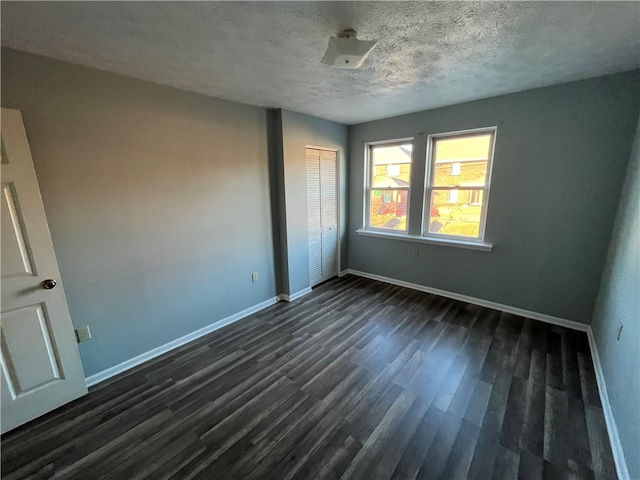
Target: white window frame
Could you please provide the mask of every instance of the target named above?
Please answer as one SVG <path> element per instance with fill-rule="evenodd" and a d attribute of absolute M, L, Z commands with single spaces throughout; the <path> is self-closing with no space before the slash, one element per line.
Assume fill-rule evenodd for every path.
<path fill-rule="evenodd" d="M 413 137 L 403 138 L 390 140 L 371 142 L 365 143 L 364 202 L 364 209 L 363 226 L 364 230 L 376 232 L 394 232 L 407 234 L 409 226 L 411 184 L 413 177 L 414 152 Z M 391 146 L 405 144 L 412 143 L 412 150 L 410 168 L 410 178 L 409 185 L 405 187 L 387 188 L 389 187 L 372 187 L 372 175 L 373 171 L 372 166 L 373 157 L 371 154 L 372 148 L 378 146 Z M 387 190 L 391 191 L 396 190 L 405 190 L 407 193 L 406 230 L 400 230 L 378 227 L 374 227 L 369 224 L 370 220 L 371 190 Z"/>
<path fill-rule="evenodd" d="M 425 171 L 424 200 L 422 220 L 422 237 L 430 239 L 458 241 L 476 243 L 484 243 L 489 196 L 497 130 L 497 126 L 494 126 L 428 135 L 427 142 L 426 167 Z M 481 134 L 482 133 L 491 133 L 491 143 L 489 149 L 489 157 L 487 161 L 486 181 L 484 187 L 478 186 L 463 187 L 459 186 L 445 187 L 441 186 L 435 187 L 431 184 L 434 177 L 435 162 L 433 158 L 435 142 L 440 139 L 447 138 L 463 137 L 473 135 Z M 431 211 L 432 190 L 479 190 L 483 191 L 483 200 L 478 237 L 472 237 L 429 232 L 429 223 Z"/>

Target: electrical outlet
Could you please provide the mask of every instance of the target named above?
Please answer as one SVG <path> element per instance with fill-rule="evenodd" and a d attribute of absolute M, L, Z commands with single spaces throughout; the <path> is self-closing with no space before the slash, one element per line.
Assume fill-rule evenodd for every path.
<path fill-rule="evenodd" d="M 75 331 L 77 339 L 77 342 L 80 343 L 90 340 L 92 338 L 89 326 L 85 326 L 85 327 L 77 329 Z"/>
<path fill-rule="evenodd" d="M 412 254 L 412 258 L 413 260 L 417 260 L 419 257 L 419 252 L 417 250 L 413 250 Z"/>
<path fill-rule="evenodd" d="M 253 273 L 252 274 L 252 281 L 253 283 L 258 282 L 258 274 L 259 273 L 255 272 Z"/>

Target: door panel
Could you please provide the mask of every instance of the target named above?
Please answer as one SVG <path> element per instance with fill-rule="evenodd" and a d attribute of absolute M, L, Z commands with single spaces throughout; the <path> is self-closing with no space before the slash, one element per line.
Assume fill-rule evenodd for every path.
<path fill-rule="evenodd" d="M 338 209 L 337 200 L 337 181 L 336 152 L 328 151 L 321 151 L 321 175 L 322 197 L 322 222 L 323 238 L 322 261 L 322 275 L 323 279 L 333 278 L 338 272 L 337 259 L 338 237 L 338 222 L 337 213 Z"/>
<path fill-rule="evenodd" d="M 6 277 L 20 275 L 33 275 L 32 262 L 27 247 L 27 243 L 24 237 L 24 223 L 21 217 L 19 205 L 16 204 L 15 188 L 13 184 L 2 184 L 2 208 L 1 212 L 2 218 L 1 222 L 2 234 L 2 256 L 1 263 L 2 277 Z"/>
<path fill-rule="evenodd" d="M 337 201 L 337 159 L 336 152 L 307 148 L 306 152 L 307 172 L 307 196 L 308 218 L 309 256 L 310 285 L 313 286 L 336 275 L 338 270 L 337 261 L 338 236 Z"/>
<path fill-rule="evenodd" d="M 60 366 L 53 347 L 50 333 L 51 329 L 50 320 L 46 314 L 42 305 L 34 305 L 3 313 L 2 334 L 2 363 L 10 390 L 14 398 L 36 388 L 61 379 Z"/>
<path fill-rule="evenodd" d="M 310 285 L 312 286 L 322 281 L 322 234 L 317 234 L 309 237 L 309 259 L 310 281 Z"/>
<path fill-rule="evenodd" d="M 0 357 L 2 392 L 1 429 L 3 433 L 85 394 L 87 390 L 74 332 L 49 232 L 20 112 L 2 108 L 2 229 L 1 233 L 2 281 L 2 312 L 0 326 L 2 351 Z M 56 279 L 56 284 L 51 290 L 41 287 L 46 279 Z"/>
<path fill-rule="evenodd" d="M 323 234 L 322 266 L 322 276 L 324 281 L 337 275 L 337 249 L 338 245 L 337 238 L 337 229 L 330 229 Z"/>
<path fill-rule="evenodd" d="M 309 260 L 309 271 L 310 285 L 314 285 L 320 282 L 322 278 L 322 210 L 320 168 L 320 151 L 313 149 L 307 149 L 306 154 L 307 176 L 307 202 L 308 224 Z"/>

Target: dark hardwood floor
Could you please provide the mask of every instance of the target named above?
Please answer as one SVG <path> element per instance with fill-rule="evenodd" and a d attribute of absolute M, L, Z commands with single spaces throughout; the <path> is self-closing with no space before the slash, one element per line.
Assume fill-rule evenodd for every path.
<path fill-rule="evenodd" d="M 295 303 L 280 303 L 92 388 L 88 395 L 2 437 L 2 478 L 129 479 L 139 478 L 256 479 L 493 479 L 614 479 L 616 475 L 586 336 L 579 332 L 379 282 L 350 276 L 329 281 Z"/>

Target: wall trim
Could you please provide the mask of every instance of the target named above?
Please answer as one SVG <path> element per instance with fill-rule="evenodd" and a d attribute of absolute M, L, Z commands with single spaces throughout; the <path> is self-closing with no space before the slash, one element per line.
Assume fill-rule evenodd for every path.
<path fill-rule="evenodd" d="M 610 403 L 604 375 L 594 335 L 590 326 L 587 334 L 598 387 L 600 400 L 602 405 L 604 416 L 617 473 L 619 480 L 630 480 L 630 476 L 628 470 L 616 423 Z"/>
<path fill-rule="evenodd" d="M 119 364 L 87 377 L 85 379 L 88 388 L 137 366 L 205 335 L 237 321 L 272 305 L 278 302 L 278 297 L 274 297 L 248 308 L 181 337 L 123 362 Z"/>
<path fill-rule="evenodd" d="M 565 327 L 580 331 L 586 332 L 590 329 L 589 325 L 574 321 L 552 316 L 490 301 L 426 286 L 369 273 L 356 270 L 348 269 L 347 272 L 354 275 L 421 291 L 485 307 L 548 323 Z"/>
<path fill-rule="evenodd" d="M 465 240 L 431 237 L 420 235 L 401 234 L 370 229 L 357 229 L 354 233 L 364 236 L 389 239 L 400 240 L 444 246 L 469 249 L 483 251 L 492 251 L 493 247 L 492 243 L 466 241 Z"/>
<path fill-rule="evenodd" d="M 434 294 L 517 315 L 581 331 L 586 332 L 589 344 L 601 402 L 618 477 L 622 480 L 630 479 L 617 427 L 610 403 L 604 375 L 600 361 L 596 342 L 591 327 L 581 323 L 472 297 L 456 293 L 352 269 L 347 269 L 339 272 L 338 276 L 342 277 L 349 274 Z M 269 299 L 158 347 L 85 378 L 88 388 L 144 363 L 170 351 L 270 306 L 281 300 L 291 302 L 309 293 L 313 290 L 309 287 L 290 295 L 284 294 Z"/>
<path fill-rule="evenodd" d="M 312 292 L 312 291 L 311 287 L 308 287 L 295 293 L 291 295 L 287 294 L 283 294 L 279 295 L 278 299 L 281 301 L 291 302 L 304 296 Z"/>

